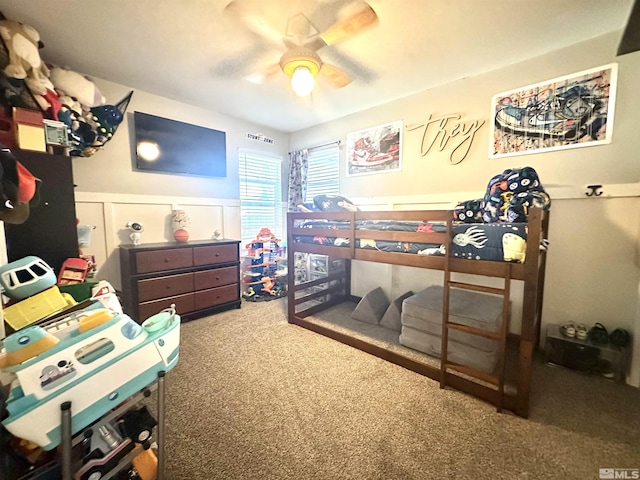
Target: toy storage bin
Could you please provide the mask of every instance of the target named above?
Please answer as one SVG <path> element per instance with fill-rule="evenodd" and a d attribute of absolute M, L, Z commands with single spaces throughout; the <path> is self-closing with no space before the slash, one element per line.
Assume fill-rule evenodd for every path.
<path fill-rule="evenodd" d="M 80 303 L 91 298 L 92 292 L 93 287 L 99 282 L 95 281 L 87 281 L 81 283 L 62 285 L 58 287 L 61 292 L 69 293 L 74 299 L 76 301 Z"/>
<path fill-rule="evenodd" d="M 12 305 L 5 307 L 3 313 L 5 322 L 16 331 L 50 315 L 64 309 L 69 306 L 68 302 L 60 292 L 57 286 L 52 286 L 46 290 Z"/>
<path fill-rule="evenodd" d="M 92 233 L 96 226 L 92 225 L 77 225 L 78 239 L 78 245 L 81 247 L 88 247 L 91 242 Z"/>

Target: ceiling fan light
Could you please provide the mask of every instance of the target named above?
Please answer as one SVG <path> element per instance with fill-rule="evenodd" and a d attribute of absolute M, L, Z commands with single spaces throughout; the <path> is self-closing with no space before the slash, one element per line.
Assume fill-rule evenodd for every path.
<path fill-rule="evenodd" d="M 291 77 L 291 83 L 293 91 L 299 96 L 305 96 L 309 95 L 312 91 L 314 87 L 314 77 L 309 69 L 305 66 L 300 66 L 296 68 Z"/>

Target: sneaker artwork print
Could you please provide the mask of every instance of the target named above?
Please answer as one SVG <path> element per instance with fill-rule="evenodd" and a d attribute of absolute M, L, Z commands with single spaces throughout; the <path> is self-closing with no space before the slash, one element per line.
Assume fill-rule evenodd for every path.
<path fill-rule="evenodd" d="M 490 153 L 491 158 L 530 153 L 538 153 L 565 148 L 588 146 L 611 142 L 617 72 L 617 63 L 605 66 L 495 95 L 492 100 L 493 123 Z"/>
<path fill-rule="evenodd" d="M 367 174 L 386 173 L 401 170 L 402 121 L 395 121 L 389 123 L 372 127 L 347 134 L 346 150 L 347 166 L 347 176 Z"/>

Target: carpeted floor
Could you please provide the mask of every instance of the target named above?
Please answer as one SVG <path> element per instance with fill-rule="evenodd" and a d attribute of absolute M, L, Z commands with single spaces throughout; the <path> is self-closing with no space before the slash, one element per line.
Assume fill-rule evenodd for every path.
<path fill-rule="evenodd" d="M 509 413 L 497 414 L 493 406 L 454 390 L 441 390 L 437 382 L 312 332 L 286 322 L 286 299 L 260 303 L 243 302 L 242 308 L 182 324 L 180 362 L 166 377 L 166 478 L 171 480 L 256 479 L 511 479 L 598 479 L 600 468 L 640 468 L 640 390 L 538 363 L 535 367 L 530 419 L 523 419 Z"/>

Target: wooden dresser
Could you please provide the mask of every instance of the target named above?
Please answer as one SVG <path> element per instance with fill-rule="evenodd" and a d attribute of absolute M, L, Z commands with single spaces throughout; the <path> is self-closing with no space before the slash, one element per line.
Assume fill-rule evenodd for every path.
<path fill-rule="evenodd" d="M 122 287 L 122 303 L 124 311 L 139 323 L 175 303 L 177 312 L 184 321 L 200 317 L 230 308 L 240 308 L 239 253 L 239 240 L 208 240 L 182 243 L 175 242 L 120 246 L 120 260 Z"/>

